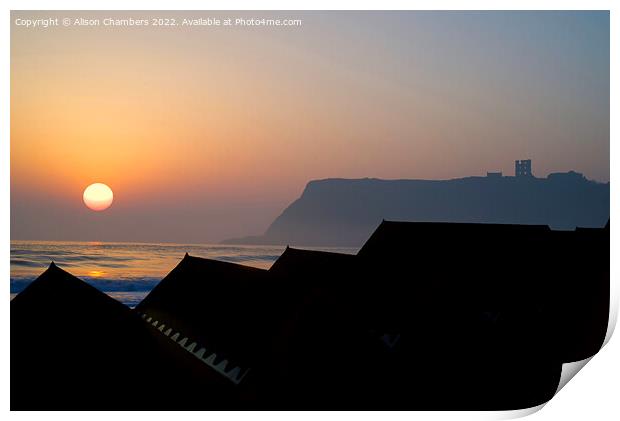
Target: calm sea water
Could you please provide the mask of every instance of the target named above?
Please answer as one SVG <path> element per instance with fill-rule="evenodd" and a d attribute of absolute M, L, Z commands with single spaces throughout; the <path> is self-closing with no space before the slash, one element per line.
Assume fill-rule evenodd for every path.
<path fill-rule="evenodd" d="M 52 261 L 60 267 L 92 285 L 114 298 L 131 307 L 137 305 L 159 281 L 179 263 L 186 252 L 191 255 L 268 269 L 284 250 L 286 246 L 246 246 L 146 243 L 69 242 L 21 241 L 11 241 L 11 283 L 10 290 L 12 298 L 43 272 Z M 315 247 L 310 249 L 355 254 L 358 248 L 321 248 Z"/>

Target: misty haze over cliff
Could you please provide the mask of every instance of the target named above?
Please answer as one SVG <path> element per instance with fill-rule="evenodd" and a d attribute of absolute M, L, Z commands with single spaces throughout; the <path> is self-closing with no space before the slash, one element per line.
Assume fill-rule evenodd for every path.
<path fill-rule="evenodd" d="M 566 173 L 553 173 L 546 178 L 526 177 L 508 177 L 493 173 L 486 177 L 470 177 L 448 180 L 329 179 L 310 181 L 300 197 L 290 205 L 276 218 L 263 235 L 226 240 L 224 243 L 241 244 L 282 244 L 316 246 L 359 246 L 366 240 L 383 219 L 426 222 L 463 222 L 549 225 L 552 229 L 573 229 L 577 226 L 584 227 L 603 227 L 609 218 L 610 192 L 609 183 L 600 183 L 586 179 L 582 174 L 571 171 Z"/>

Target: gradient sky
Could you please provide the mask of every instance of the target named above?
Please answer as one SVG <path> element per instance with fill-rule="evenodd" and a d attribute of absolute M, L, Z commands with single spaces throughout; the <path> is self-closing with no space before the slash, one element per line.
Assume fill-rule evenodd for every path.
<path fill-rule="evenodd" d="M 174 18 L 231 17 L 301 18 L 302 27 L 166 28 L 66 28 L 28 29 L 12 24 L 11 43 L 11 238 L 49 240 L 210 242 L 230 237 L 262 233 L 276 216 L 301 193 L 308 180 L 332 177 L 357 178 L 364 177 L 445 179 L 501 171 L 512 176 L 515 159 L 532 158 L 534 175 L 573 169 L 596 181 L 609 181 L 609 12 L 18 12 L 12 12 L 12 18 L 75 17 L 147 18 L 157 16 Z M 98 213 L 88 210 L 81 201 L 84 188 L 95 181 L 111 186 L 116 197 L 111 209 Z"/>

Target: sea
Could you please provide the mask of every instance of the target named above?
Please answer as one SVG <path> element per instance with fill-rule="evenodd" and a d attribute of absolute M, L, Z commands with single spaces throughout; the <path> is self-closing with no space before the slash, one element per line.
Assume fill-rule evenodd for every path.
<path fill-rule="evenodd" d="M 181 261 L 185 253 L 195 256 L 268 269 L 283 252 L 287 246 L 248 246 L 204 244 L 140 243 L 108 242 L 89 242 L 11 241 L 10 264 L 10 287 L 11 299 L 46 270 L 52 261 L 59 267 L 97 288 L 111 297 L 132 308 L 136 306 L 151 290 L 163 278 Z M 309 249 L 353 254 L 357 253 L 358 248 L 317 247 L 303 247 Z"/>

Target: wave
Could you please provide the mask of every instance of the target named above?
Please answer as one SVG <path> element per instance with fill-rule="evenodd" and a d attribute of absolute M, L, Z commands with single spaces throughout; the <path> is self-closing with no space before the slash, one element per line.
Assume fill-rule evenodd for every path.
<path fill-rule="evenodd" d="M 114 279 L 108 278 L 103 278 L 81 277 L 82 280 L 103 292 L 149 292 L 162 279 L 149 277 L 139 278 L 118 278 Z M 24 290 L 37 277 L 12 277 L 10 281 L 10 293 L 15 294 Z"/>
<path fill-rule="evenodd" d="M 126 262 L 136 260 L 132 257 L 93 255 L 79 255 L 46 253 L 34 255 L 32 257 L 39 261 L 45 261 L 49 262 L 53 261 L 58 263 L 67 262 L 103 262 L 107 261 L 122 262 Z M 12 256 L 27 256 L 31 255 L 31 252 L 25 253 L 10 252 Z M 24 260 L 22 257 L 20 260 Z"/>
<path fill-rule="evenodd" d="M 278 259 L 285 248 L 284 246 L 214 245 L 145 243 L 108 243 L 62 242 L 11 241 L 11 267 L 10 290 L 12 295 L 22 291 L 47 268 L 52 260 L 61 268 L 67 270 L 103 292 L 132 301 L 137 297 L 148 292 L 180 262 L 186 252 L 193 256 L 223 261 L 268 269 L 272 263 Z M 339 248 L 340 252 L 348 252 Z"/>
<path fill-rule="evenodd" d="M 11 259 L 10 262 L 11 265 L 19 266 L 32 267 L 39 267 L 42 265 L 38 262 L 32 261 L 30 260 L 16 259 Z"/>

